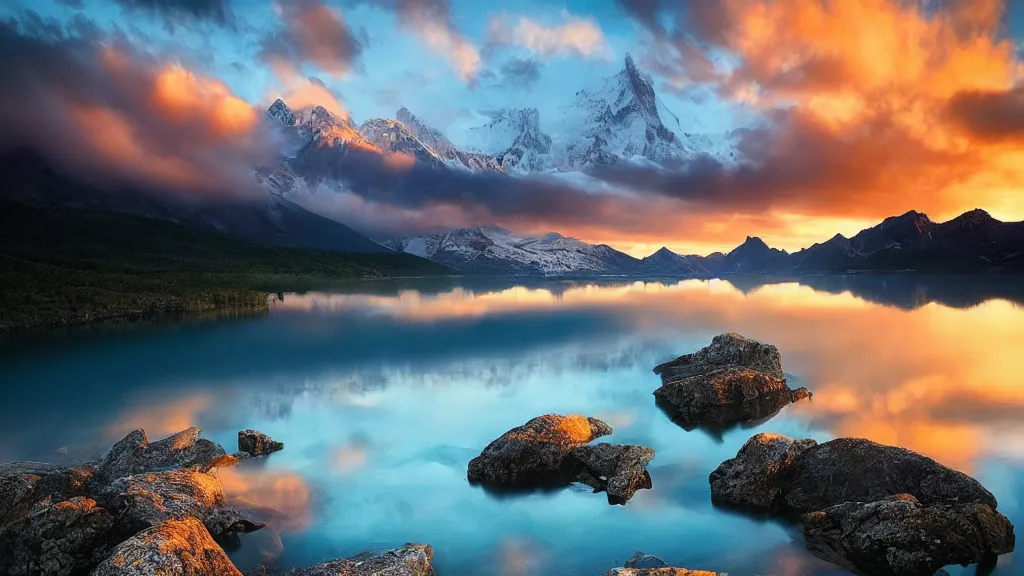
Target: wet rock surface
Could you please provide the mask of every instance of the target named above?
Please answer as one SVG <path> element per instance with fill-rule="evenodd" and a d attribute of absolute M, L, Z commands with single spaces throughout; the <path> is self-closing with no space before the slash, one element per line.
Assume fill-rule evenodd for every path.
<path fill-rule="evenodd" d="M 257 457 L 265 456 L 284 448 L 284 444 L 274 440 L 264 433 L 251 429 L 247 429 L 238 432 L 238 448 L 239 452 L 250 456 Z"/>
<path fill-rule="evenodd" d="M 433 550 L 429 545 L 407 544 L 398 549 L 381 552 L 364 553 L 350 559 L 345 559 L 322 563 L 293 572 L 293 576 L 435 576 L 435 572 L 431 564 L 433 557 Z"/>
<path fill-rule="evenodd" d="M 638 551 L 624 563 L 624 568 L 642 568 L 640 569 L 668 567 L 668 565 L 658 557 Z"/>
<path fill-rule="evenodd" d="M 575 475 L 575 467 L 570 465 L 572 452 L 575 448 L 612 432 L 611 426 L 597 419 L 574 415 L 565 416 L 549 414 L 534 418 L 525 424 L 511 429 L 489 444 L 478 457 L 471 460 L 468 467 L 468 478 L 470 482 L 486 483 L 514 487 L 526 487 L 534 485 L 556 485 L 570 482 Z"/>
<path fill-rule="evenodd" d="M 566 486 L 573 482 L 584 482 L 596 490 L 608 492 L 609 504 L 624 504 L 639 489 L 651 488 L 652 484 L 646 466 L 654 456 L 654 450 L 641 446 L 631 446 L 603 443 L 595 445 L 588 445 L 592 440 L 612 433 L 611 426 L 597 419 L 574 415 L 565 416 L 549 414 L 535 418 L 523 425 L 510 430 L 487 446 L 479 456 L 470 461 L 467 476 L 470 482 L 482 484 L 487 487 L 505 489 L 556 488 Z"/>
<path fill-rule="evenodd" d="M 154 442 L 149 442 L 145 432 L 140 429 L 135 430 L 116 443 L 100 464 L 98 474 L 105 479 L 115 479 L 134 474 L 172 469 L 192 468 L 204 472 L 216 467 L 236 464 L 237 460 L 229 457 L 221 446 L 209 440 L 200 438 L 201 429 L 193 427 Z"/>
<path fill-rule="evenodd" d="M 609 504 L 625 504 L 638 490 L 652 488 L 651 478 L 646 468 L 655 455 L 655 450 L 643 446 L 601 443 L 594 445 L 585 445 L 577 447 L 571 454 L 580 467 L 575 479 L 588 485 L 598 491 L 607 492 Z"/>
<path fill-rule="evenodd" d="M 95 500 L 80 496 L 54 504 L 48 499 L 35 505 L 25 518 L 7 524 L 0 531 L 0 566 L 3 574 L 14 576 L 42 574 L 56 576 L 64 576 L 73 574 L 82 567 L 94 564 L 104 557 L 112 545 L 114 518 L 107 510 L 97 505 Z"/>
<path fill-rule="evenodd" d="M 784 514 L 802 514 L 807 546 L 821 557 L 859 573 L 887 575 L 931 575 L 944 565 L 987 562 L 1014 549 L 1014 526 L 997 510 L 996 498 L 973 478 L 912 451 L 854 438 L 841 438 L 820 444 L 812 440 L 794 440 L 777 434 L 761 433 L 748 440 L 735 457 L 722 463 L 709 477 L 713 502 Z"/>
<path fill-rule="evenodd" d="M 630 568 L 616 568 L 607 572 L 602 576 L 719 576 L 719 573 L 707 571 L 672 567 L 638 568 Z"/>
<path fill-rule="evenodd" d="M 944 566 L 956 564 L 964 565 L 992 561 L 998 555 L 1012 552 L 1015 544 L 1014 530 L 1008 519 L 984 503 L 947 503 L 924 505 L 908 493 L 868 503 L 850 502 L 803 515 L 804 532 L 807 546 L 819 556 L 856 572 L 882 576 L 930 576 Z"/>
<path fill-rule="evenodd" d="M 117 546 L 110 555 L 97 567 L 91 576 L 242 576 L 213 539 L 201 522 L 192 517 L 180 520 L 169 520 L 141 532 Z"/>
<path fill-rule="evenodd" d="M 776 347 L 758 342 L 733 333 L 716 336 L 708 347 L 656 367 L 654 371 L 660 375 L 663 385 L 654 392 L 657 404 L 673 421 L 688 430 L 703 426 L 726 428 L 737 423 L 756 423 L 772 417 L 788 404 L 812 396 L 805 388 L 793 390 L 788 387 L 782 369 L 780 353 Z"/>

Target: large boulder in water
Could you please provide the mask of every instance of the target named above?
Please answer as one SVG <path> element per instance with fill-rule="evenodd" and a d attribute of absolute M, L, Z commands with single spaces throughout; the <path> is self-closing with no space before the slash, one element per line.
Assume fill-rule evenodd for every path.
<path fill-rule="evenodd" d="M 937 503 L 925 505 L 909 494 L 901 494 L 873 502 L 849 502 L 803 515 L 804 531 L 807 546 L 819 556 L 857 573 L 885 576 L 930 576 L 944 566 L 956 564 L 965 565 L 988 561 L 999 555 L 1013 551 L 1015 543 L 1014 529 L 1008 519 L 985 503 L 971 502 Z"/>
<path fill-rule="evenodd" d="M 708 347 L 656 367 L 654 371 L 661 375 L 663 385 L 654 392 L 657 403 L 676 423 L 688 430 L 701 426 L 726 427 L 743 422 L 757 422 L 770 417 L 792 402 L 811 397 L 805 387 L 794 391 L 788 387 L 782 369 L 780 353 L 776 347 L 731 333 L 716 336 Z"/>
<path fill-rule="evenodd" d="M 735 457 L 722 463 L 709 477 L 713 499 L 717 502 L 749 507 L 799 513 L 816 511 L 845 502 L 868 502 L 903 493 L 911 494 L 924 504 L 943 502 L 980 502 L 996 508 L 996 498 L 973 478 L 924 456 L 902 448 L 883 445 L 865 439 L 841 438 L 818 444 L 811 440 L 796 441 L 776 434 L 764 433 L 750 438 Z"/>
<path fill-rule="evenodd" d="M 85 497 L 75 497 L 53 504 L 49 499 L 34 506 L 26 516 L 0 528 L 0 573 L 11 576 L 67 576 L 84 572 L 104 557 L 114 543 L 113 538 L 114 517 L 93 500 Z"/>
<path fill-rule="evenodd" d="M 575 480 L 589 485 L 597 491 L 606 491 L 609 504 L 625 504 L 638 490 L 652 488 L 651 478 L 646 468 L 655 455 L 655 451 L 647 447 L 635 445 L 621 445 L 604 443 L 593 445 L 582 445 L 573 450 L 572 457 L 580 465 Z"/>
<path fill-rule="evenodd" d="M 220 445 L 206 439 L 200 438 L 201 428 L 192 427 L 155 442 L 149 442 L 144 430 L 138 429 L 131 432 L 113 446 L 100 465 L 98 472 L 101 477 L 108 479 L 115 479 L 134 474 L 172 469 L 194 469 L 205 472 L 216 467 L 233 465 L 239 461 L 236 457 L 228 455 Z"/>
<path fill-rule="evenodd" d="M 489 444 L 480 455 L 470 461 L 467 474 L 469 482 L 515 487 L 524 487 L 550 485 L 554 486 L 571 482 L 575 474 L 575 467 L 570 465 L 572 452 L 575 448 L 612 432 L 609 425 L 595 418 L 588 418 L 575 414 L 567 416 L 550 414 L 534 418 L 525 424 L 511 429 Z"/>
<path fill-rule="evenodd" d="M 238 436 L 237 440 L 239 452 L 247 454 L 254 457 L 266 456 L 277 451 L 283 450 L 285 444 L 274 440 L 264 433 L 251 429 L 247 429 L 238 432 Z"/>
<path fill-rule="evenodd" d="M 669 566 L 663 560 L 656 556 L 650 555 L 640 551 L 638 551 L 626 561 L 624 567 L 627 568 L 639 568 L 643 569 L 648 568 L 660 568 Z"/>
<path fill-rule="evenodd" d="M 226 498 L 220 481 L 214 475 L 186 469 L 132 475 L 117 479 L 104 488 L 99 498 L 111 510 L 116 512 L 121 529 L 128 535 L 173 519 L 195 518 L 203 522 L 210 533 L 217 538 L 234 533 L 245 533 L 260 529 L 263 525 L 249 520 L 236 511 L 224 507 Z"/>
<path fill-rule="evenodd" d="M 202 523 L 192 517 L 179 520 L 169 520 L 139 533 L 117 546 L 108 558 L 97 567 L 91 576 L 241 576 L 241 574 L 213 539 Z"/>
<path fill-rule="evenodd" d="M 429 545 L 413 544 L 405 544 L 402 548 L 383 552 L 364 553 L 350 559 L 335 560 L 319 564 L 293 572 L 294 576 L 435 576 L 435 572 L 431 564 L 433 557 L 433 550 Z"/>
<path fill-rule="evenodd" d="M 768 374 L 784 380 L 780 353 L 777 347 L 746 338 L 736 333 L 726 333 L 714 337 L 710 345 L 696 352 L 678 357 L 655 367 L 654 372 L 662 377 L 662 382 L 666 383 L 706 373 L 729 366 L 740 366 Z"/>
<path fill-rule="evenodd" d="M 707 571 L 672 567 L 658 567 L 654 568 L 616 568 L 607 572 L 602 576 L 719 576 L 719 573 Z M 720 576 L 727 576 L 724 573 Z"/>

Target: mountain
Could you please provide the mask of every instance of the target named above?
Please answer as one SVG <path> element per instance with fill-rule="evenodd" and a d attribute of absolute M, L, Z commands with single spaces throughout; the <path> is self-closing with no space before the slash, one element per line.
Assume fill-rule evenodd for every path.
<path fill-rule="evenodd" d="M 815 244 L 808 248 L 803 249 L 793 254 L 792 259 L 794 269 L 799 272 L 820 272 L 838 268 L 845 269 L 853 265 L 856 259 L 860 254 L 853 246 L 852 241 L 841 234 L 836 234 L 833 238 L 824 242 Z"/>
<path fill-rule="evenodd" d="M 490 111 L 490 122 L 470 130 L 470 138 L 482 152 L 492 155 L 497 161 L 503 171 L 515 173 L 535 173 L 548 171 L 554 168 L 552 156 L 552 138 L 540 129 L 540 112 L 535 108 L 513 109 Z"/>
<path fill-rule="evenodd" d="M 769 247 L 761 238 L 747 236 L 744 243 L 725 255 L 712 271 L 724 273 L 774 273 L 788 269 L 791 265 L 791 256 L 785 251 Z"/>
<path fill-rule="evenodd" d="M 414 115 L 407 108 L 403 107 L 396 112 L 396 119 L 406 127 L 425 145 L 433 150 L 435 154 L 452 166 L 460 166 L 475 172 L 499 172 L 504 171 L 499 161 L 493 156 L 479 153 L 467 152 L 460 150 L 441 132 L 431 127 Z"/>
<path fill-rule="evenodd" d="M 443 168 L 447 162 L 432 149 L 426 145 L 408 128 L 402 123 L 396 120 L 378 118 L 368 120 L 361 125 L 359 130 L 366 139 L 384 153 L 399 153 L 413 157 L 416 161 L 435 168 Z"/>
<path fill-rule="evenodd" d="M 684 276 L 705 274 L 709 272 L 702 258 L 698 256 L 684 256 L 674 253 L 666 247 L 663 247 L 656 252 L 642 259 L 634 271 L 638 275 L 655 276 L 659 275 L 674 276 Z"/>
<path fill-rule="evenodd" d="M 421 256 L 464 272 L 490 274 L 514 275 L 633 274 L 638 263 L 635 258 L 604 245 L 593 245 L 552 233 L 537 237 L 522 237 L 498 227 L 474 227 L 454 230 L 436 235 L 398 238 L 387 241 L 383 244 L 394 250 Z"/>
<path fill-rule="evenodd" d="M 309 211 L 282 196 L 271 193 L 259 199 L 230 200 L 209 198 L 184 198 L 142 189 L 125 189 L 107 190 L 73 178 L 52 169 L 42 157 L 28 150 L 23 149 L 0 156 L 0 171 L 4 182 L 0 196 L 39 207 L 86 209 L 96 211 L 119 212 L 170 221 L 265 244 L 328 250 L 338 252 L 382 253 L 391 251 L 344 225 Z"/>

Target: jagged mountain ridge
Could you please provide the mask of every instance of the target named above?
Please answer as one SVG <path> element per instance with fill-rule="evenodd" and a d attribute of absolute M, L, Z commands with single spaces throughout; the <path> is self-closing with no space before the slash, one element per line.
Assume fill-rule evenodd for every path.
<path fill-rule="evenodd" d="M 394 250 L 421 256 L 464 272 L 489 274 L 557 276 L 571 274 L 611 274 L 620 275 L 633 274 L 638 263 L 637 259 L 604 245 L 592 245 L 554 233 L 536 237 L 519 236 L 499 227 L 471 227 L 433 235 L 397 238 L 384 242 L 385 246 Z"/>

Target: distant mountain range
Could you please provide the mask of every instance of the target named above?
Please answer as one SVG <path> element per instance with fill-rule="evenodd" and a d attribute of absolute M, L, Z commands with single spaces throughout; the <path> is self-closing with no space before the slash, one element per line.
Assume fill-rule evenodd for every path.
<path fill-rule="evenodd" d="M 679 255 L 664 247 L 646 258 L 638 259 L 604 245 L 593 245 L 552 233 L 536 237 L 517 236 L 499 228 L 467 228 L 436 235 L 400 238 L 386 241 L 384 246 L 427 258 L 465 272 L 498 274 L 664 276 L 695 277 L 740 274 L 829 274 L 864 271 L 978 271 L 991 270 L 1024 271 L 1024 222 L 1007 223 L 996 220 L 983 210 L 973 210 L 947 222 L 935 224 L 924 214 L 912 211 L 900 216 L 891 217 L 849 239 L 838 234 L 830 240 L 793 253 L 769 247 L 759 238 L 751 237 L 727 254 L 717 253 L 705 256 Z"/>

